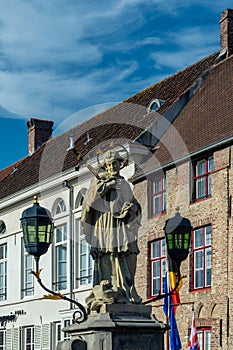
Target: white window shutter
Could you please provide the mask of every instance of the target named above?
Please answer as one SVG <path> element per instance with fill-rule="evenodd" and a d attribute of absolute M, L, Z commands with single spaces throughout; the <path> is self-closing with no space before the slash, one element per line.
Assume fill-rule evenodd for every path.
<path fill-rule="evenodd" d="M 43 327 L 42 328 L 43 340 L 42 338 L 43 345 L 42 349 L 45 350 L 50 350 L 50 343 L 51 335 L 50 324 L 45 324 L 41 326 Z"/>
<path fill-rule="evenodd" d="M 42 336 L 41 329 L 41 325 L 36 325 L 34 329 L 35 329 L 35 349 L 33 350 L 40 350 L 42 349 L 41 344 L 41 334 Z"/>
<path fill-rule="evenodd" d="M 13 349 L 16 350 L 20 350 L 19 341 L 19 328 L 13 328 L 12 333 L 13 331 Z"/>
<path fill-rule="evenodd" d="M 7 329 L 6 332 L 6 349 L 13 350 L 13 340 L 12 336 L 13 334 L 12 329 Z M 15 349 L 17 350 L 17 348 Z"/>

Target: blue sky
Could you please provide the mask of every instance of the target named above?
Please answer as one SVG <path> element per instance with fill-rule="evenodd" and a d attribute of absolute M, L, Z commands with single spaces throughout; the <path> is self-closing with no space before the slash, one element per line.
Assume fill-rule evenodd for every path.
<path fill-rule="evenodd" d="M 1 149 L 0 170 L 27 155 L 27 137 L 26 120 L 32 117 L 55 120 L 55 134 L 64 130 L 68 126 L 77 124 L 90 115 L 127 97 L 180 70 L 219 49 L 219 20 L 221 12 L 228 8 L 233 8 L 233 0 L 149 0 L 101 0 L 97 1 L 87 0 L 8 0 L 7 5 L 4 1 L 0 2 L 0 118 L 1 135 L 0 144 Z"/>

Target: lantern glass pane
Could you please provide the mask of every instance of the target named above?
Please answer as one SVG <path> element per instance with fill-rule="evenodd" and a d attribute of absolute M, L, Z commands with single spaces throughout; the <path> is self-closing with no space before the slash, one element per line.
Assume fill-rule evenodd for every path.
<path fill-rule="evenodd" d="M 49 223 L 51 224 L 48 224 L 48 233 L 49 231 L 48 243 L 52 243 L 53 239 L 54 224 L 53 223 Z"/>
<path fill-rule="evenodd" d="M 46 224 L 42 224 L 38 225 L 38 242 L 46 242 L 47 231 L 46 228 L 47 230 Z"/>
<path fill-rule="evenodd" d="M 23 235 L 24 241 L 26 244 L 27 240 L 27 226 L 25 222 L 23 222 L 22 225 Z"/>
<path fill-rule="evenodd" d="M 184 236 L 184 249 L 188 250 L 189 248 L 189 240 L 190 234 L 189 233 L 185 233 Z"/>
<path fill-rule="evenodd" d="M 177 249 L 181 249 L 183 248 L 182 245 L 182 234 L 180 233 L 176 233 L 175 236 L 175 247 L 173 248 Z"/>
<path fill-rule="evenodd" d="M 172 235 L 173 237 L 172 233 L 167 233 L 167 242 L 168 250 L 173 249 L 173 244 Z"/>
<path fill-rule="evenodd" d="M 33 243 L 36 242 L 36 223 L 34 222 L 28 222 L 27 225 L 28 237 L 28 241 L 29 243 Z"/>

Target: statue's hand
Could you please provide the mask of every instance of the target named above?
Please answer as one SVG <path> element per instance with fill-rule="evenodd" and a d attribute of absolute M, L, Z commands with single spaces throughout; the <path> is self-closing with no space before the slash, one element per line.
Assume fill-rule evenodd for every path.
<path fill-rule="evenodd" d="M 116 179 L 113 178 L 109 179 L 109 180 L 105 182 L 105 184 L 108 188 L 115 189 L 116 187 Z"/>

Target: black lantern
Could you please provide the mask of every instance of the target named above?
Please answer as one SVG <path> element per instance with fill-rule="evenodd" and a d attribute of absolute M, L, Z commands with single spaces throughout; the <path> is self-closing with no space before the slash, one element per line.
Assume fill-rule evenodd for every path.
<path fill-rule="evenodd" d="M 165 233 L 167 248 L 167 253 L 170 258 L 175 261 L 178 267 L 180 266 L 181 262 L 185 260 L 189 253 L 190 242 L 191 236 L 192 227 L 189 219 L 180 216 L 179 212 L 177 212 L 174 217 L 171 218 L 166 221 L 164 229 Z"/>
<path fill-rule="evenodd" d="M 39 205 L 37 197 L 35 195 L 33 206 L 24 210 L 20 219 L 22 224 L 23 233 L 25 249 L 29 254 L 34 256 L 36 263 L 36 271 L 31 271 L 36 278 L 41 287 L 47 292 L 50 293 L 48 296 L 44 296 L 44 298 L 49 299 L 61 299 L 69 301 L 71 303 L 75 304 L 78 308 L 73 315 L 73 322 L 81 323 L 87 319 L 87 313 L 85 307 L 77 301 L 67 297 L 59 292 L 52 291 L 44 285 L 40 277 L 41 270 L 39 268 L 39 262 L 40 256 L 46 253 L 53 239 L 53 225 L 50 213 L 47 209 L 44 208 Z"/>
<path fill-rule="evenodd" d="M 36 260 L 39 260 L 40 256 L 46 253 L 53 239 L 53 225 L 52 221 L 51 216 L 48 210 L 44 208 L 39 205 L 36 195 L 34 198 L 34 202 L 33 206 L 23 211 L 21 219 L 25 249 L 29 254 L 34 256 Z"/>

